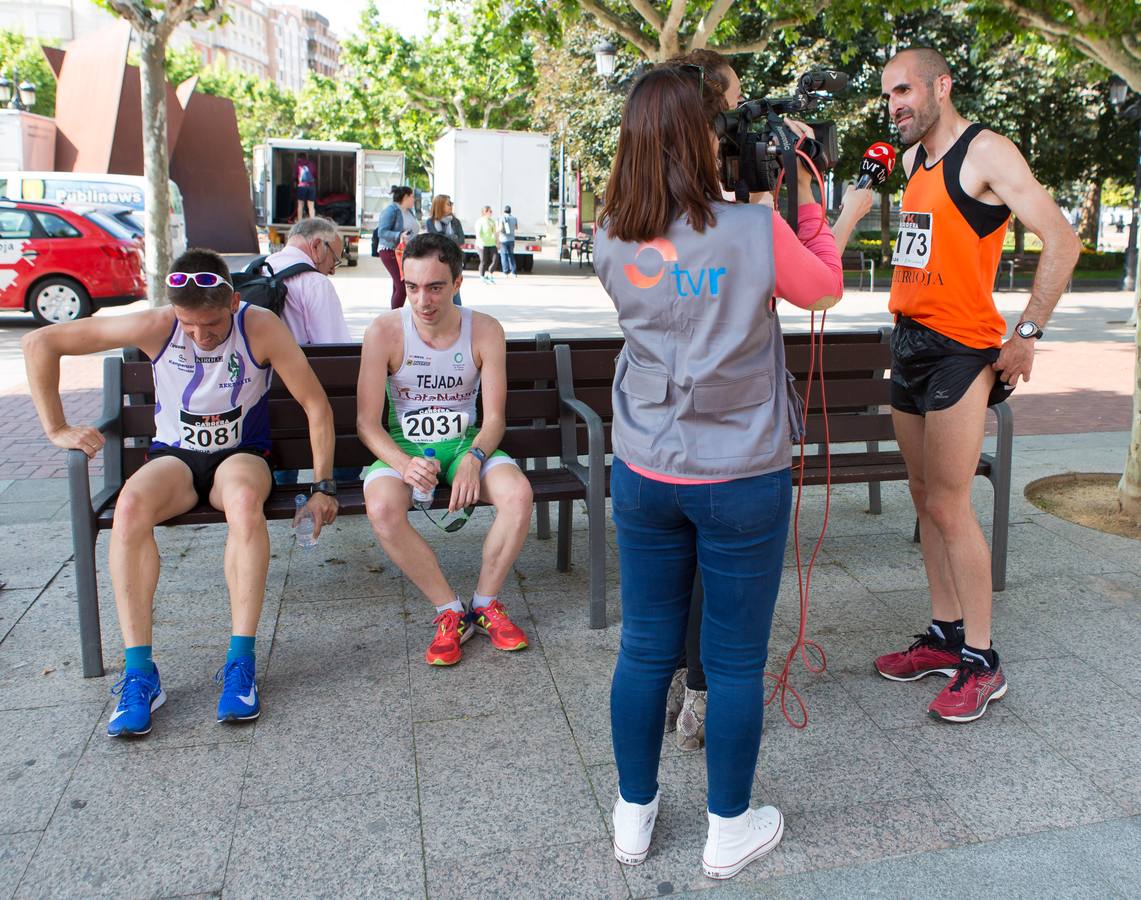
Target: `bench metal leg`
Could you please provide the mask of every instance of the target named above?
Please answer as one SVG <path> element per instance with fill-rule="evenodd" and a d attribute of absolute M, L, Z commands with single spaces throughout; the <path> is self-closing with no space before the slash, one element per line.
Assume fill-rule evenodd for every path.
<path fill-rule="evenodd" d="M 877 481 L 868 481 L 869 501 L 869 513 L 878 515 L 882 514 L 881 483 Z M 878 452 L 878 441 L 870 441 L 865 443 L 868 453 L 874 453 Z"/>
<path fill-rule="evenodd" d="M 72 523 L 80 637 L 83 674 L 85 678 L 100 677 L 104 675 L 95 559 L 96 529 L 93 515 L 84 515 L 91 508 L 90 497 L 79 485 L 80 497 L 72 497 Z"/>
<path fill-rule="evenodd" d="M 550 502 L 537 502 L 536 507 L 537 535 L 538 540 L 549 540 L 551 536 L 550 511 Z M 545 458 L 533 460 L 534 470 L 544 471 L 548 469 L 548 460 Z"/>
<path fill-rule="evenodd" d="M 606 628 L 606 523 L 605 484 L 603 478 L 593 478 L 588 485 L 588 536 L 590 575 L 590 626 L 593 630 Z"/>
<path fill-rule="evenodd" d="M 559 500 L 558 505 L 557 565 L 558 572 L 567 572 L 570 568 L 570 562 L 573 515 L 572 502 L 568 500 Z"/>
<path fill-rule="evenodd" d="M 1007 403 L 1003 402 L 994 407 L 998 425 L 996 443 L 996 452 L 991 469 L 991 480 L 994 496 L 992 523 L 992 587 L 995 592 L 1005 591 L 1008 542 L 1013 428 L 1013 415 Z"/>

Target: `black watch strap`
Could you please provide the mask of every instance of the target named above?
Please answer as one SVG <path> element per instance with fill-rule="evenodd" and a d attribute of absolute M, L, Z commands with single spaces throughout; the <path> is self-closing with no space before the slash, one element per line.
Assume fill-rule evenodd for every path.
<path fill-rule="evenodd" d="M 317 493 L 323 493 L 327 495 L 335 497 L 337 494 L 337 485 L 335 480 L 329 479 L 325 479 L 312 484 L 310 488 L 310 495 Z"/>

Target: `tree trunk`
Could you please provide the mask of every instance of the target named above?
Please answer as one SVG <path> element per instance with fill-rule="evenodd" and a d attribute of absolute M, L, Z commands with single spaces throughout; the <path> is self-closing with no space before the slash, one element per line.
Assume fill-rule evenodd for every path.
<path fill-rule="evenodd" d="M 1102 188 L 1100 179 L 1089 182 L 1081 209 L 1078 230 L 1079 237 L 1083 243 L 1096 249 L 1098 240 L 1098 234 L 1100 217 L 1101 193 Z"/>
<path fill-rule="evenodd" d="M 1137 346 L 1136 353 L 1132 427 L 1129 450 L 1123 474 L 1119 484 L 1119 501 L 1123 512 L 1141 526 L 1141 279 L 1135 289 L 1135 307 L 1134 318 L 1137 322 L 1135 333 Z"/>
<path fill-rule="evenodd" d="M 1026 230 L 1020 219 L 1015 217 L 1013 222 L 1014 240 L 1014 252 L 1021 255 L 1025 249 L 1025 238 Z"/>
<path fill-rule="evenodd" d="M 890 223 L 892 196 L 889 191 L 881 191 L 879 196 L 880 202 L 881 259 L 881 264 L 885 266 L 890 264 L 892 256 L 892 248 L 893 242 L 890 230 Z"/>
<path fill-rule="evenodd" d="M 146 273 L 151 306 L 165 306 L 164 282 L 171 263 L 169 167 L 166 92 L 166 79 L 164 65 L 165 43 L 152 34 L 136 31 L 140 45 L 141 94 L 144 172 Z"/>

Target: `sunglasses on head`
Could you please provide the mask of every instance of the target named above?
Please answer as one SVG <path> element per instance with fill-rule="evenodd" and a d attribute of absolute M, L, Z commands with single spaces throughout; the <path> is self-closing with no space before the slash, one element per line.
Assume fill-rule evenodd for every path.
<path fill-rule="evenodd" d="M 171 272 L 166 279 L 166 286 L 173 288 L 184 288 L 192 281 L 198 287 L 207 289 L 225 285 L 232 290 L 233 286 L 227 279 L 213 272 L 197 272 L 193 273 Z"/>

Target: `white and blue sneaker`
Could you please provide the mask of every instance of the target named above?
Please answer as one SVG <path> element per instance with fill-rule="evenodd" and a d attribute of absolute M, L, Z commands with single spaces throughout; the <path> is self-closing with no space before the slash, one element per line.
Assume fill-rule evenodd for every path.
<path fill-rule="evenodd" d="M 225 664 L 215 676 L 215 681 L 223 685 L 217 708 L 217 722 L 244 721 L 256 719 L 260 714 L 260 702 L 256 683 L 254 658 L 250 656 L 243 656 Z"/>
<path fill-rule="evenodd" d="M 128 737 L 141 736 L 150 732 L 152 725 L 152 712 L 165 702 L 166 696 L 161 687 L 157 665 L 151 675 L 135 672 L 125 672 L 121 679 L 112 687 L 112 694 L 118 695 L 120 699 L 108 722 L 107 732 L 110 737 Z"/>

